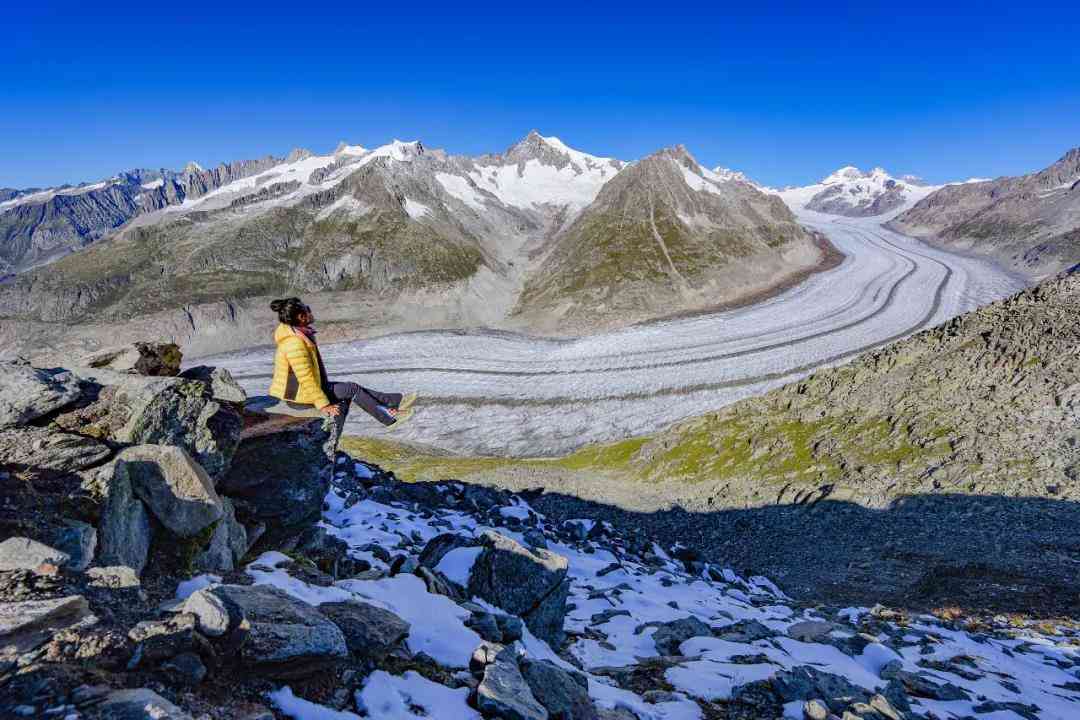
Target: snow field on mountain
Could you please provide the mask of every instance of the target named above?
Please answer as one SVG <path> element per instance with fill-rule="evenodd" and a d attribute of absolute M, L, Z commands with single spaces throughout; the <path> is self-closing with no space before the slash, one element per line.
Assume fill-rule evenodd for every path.
<path fill-rule="evenodd" d="M 854 354 L 892 341 L 1018 291 L 1024 284 L 988 262 L 938 250 L 880 227 L 877 219 L 846 219 L 801 210 L 799 221 L 825 233 L 846 258 L 838 268 L 813 276 L 788 291 L 746 308 L 642 325 L 571 340 L 543 339 L 503 332 L 414 332 L 322 347 L 326 365 L 333 380 L 349 380 L 384 391 L 417 390 L 422 396 L 416 416 L 393 436 L 467 453 L 502 455 L 540 455 L 566 452 L 588 443 L 648 433 L 685 418 L 698 415 L 797 379 L 817 368 L 843 361 Z M 273 352 L 263 348 L 205 360 L 229 369 L 251 395 L 266 394 Z M 383 431 L 362 412 L 352 412 L 348 420 L 348 433 L 381 437 Z"/>
<path fill-rule="evenodd" d="M 967 717 L 982 705 L 979 717 L 1018 720 L 1022 717 L 1009 708 L 986 713 L 986 703 L 1019 703 L 1036 706 L 1039 720 L 1065 720 L 1076 717 L 1080 704 L 1076 667 L 1080 662 L 1080 649 L 1071 633 L 1058 628 L 1009 625 L 970 633 L 925 615 L 895 621 L 876 609 L 849 608 L 838 611 L 800 607 L 763 577 L 745 579 L 728 569 L 707 566 L 696 576 L 654 544 L 656 559 L 647 566 L 626 551 L 623 539 L 613 533 L 575 542 L 551 530 L 546 519 L 515 496 L 513 507 L 528 516 L 529 524 L 547 535 L 548 549 L 568 559 L 571 585 L 565 627 L 572 641 L 562 657 L 526 630 L 516 652 L 586 671 L 590 697 L 602 708 L 626 708 L 643 720 L 690 720 L 703 717 L 697 701 L 728 700 L 741 684 L 771 678 L 779 672 L 805 666 L 836 675 L 871 693 L 887 685 L 882 673 L 916 673 L 933 684 L 958 686 L 967 699 L 945 700 L 911 697 L 913 710 L 946 718 Z M 311 586 L 282 570 L 289 558 L 271 551 L 247 566 L 254 583 L 272 585 L 311 605 L 352 599 L 379 605 L 411 623 L 407 644 L 412 652 L 424 651 L 447 669 L 464 669 L 480 638 L 462 622 L 470 614 L 445 596 L 430 594 L 418 577 L 404 573 L 378 580 L 341 580 L 328 587 Z M 436 508 L 417 513 L 414 505 L 363 499 L 349 507 L 339 490 L 330 491 L 322 525 L 375 567 L 388 572 L 388 564 L 359 549 L 372 544 L 415 558 L 429 539 L 447 531 L 472 537 L 490 528 L 525 544 L 524 532 L 504 526 L 493 528 L 466 512 Z M 467 690 L 447 688 L 410 672 L 399 676 L 376 670 L 358 692 L 358 706 L 378 718 L 478 718 L 466 704 Z M 610 677 L 593 671 L 604 667 L 634 665 L 660 654 L 654 642 L 656 624 L 688 618 L 700 620 L 711 632 L 681 641 L 663 676 L 676 690 L 655 703 L 617 686 Z M 357 718 L 296 698 L 287 686 L 270 695 L 279 710 L 299 720 Z M 809 621 L 825 626 L 811 641 L 800 635 L 798 627 Z M 755 627 L 756 640 L 723 639 L 723 634 L 743 632 Z M 789 718 L 801 718 L 801 702 L 784 706 Z M 467 575 L 469 564 L 461 557 L 451 563 Z"/>

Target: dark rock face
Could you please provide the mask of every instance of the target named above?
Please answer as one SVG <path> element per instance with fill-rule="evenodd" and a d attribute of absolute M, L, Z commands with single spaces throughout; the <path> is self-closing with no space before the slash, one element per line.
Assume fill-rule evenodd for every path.
<path fill-rule="evenodd" d="M 668 656 L 681 654 L 679 647 L 684 641 L 694 637 L 712 637 L 712 632 L 710 627 L 700 620 L 694 617 L 689 617 L 661 624 L 656 630 L 653 636 L 654 643 L 658 651 L 662 655 Z"/>
<path fill-rule="evenodd" d="M 261 674 L 282 679 L 309 676 L 348 656 L 349 652 L 345 637 L 336 625 L 310 605 L 296 600 L 278 589 L 265 586 L 218 585 L 197 592 L 187 599 L 184 609 L 196 615 L 200 629 L 221 623 L 219 609 L 223 609 L 227 618 L 226 646 L 238 648 L 235 658 L 243 666 Z"/>
<path fill-rule="evenodd" d="M 377 663 L 382 660 L 407 637 L 410 625 L 393 613 L 366 603 L 338 602 L 320 604 L 317 609 L 335 624 L 343 633 L 349 650 L 355 657 Z"/>
<path fill-rule="evenodd" d="M 346 417 L 346 411 L 336 418 L 325 417 L 315 409 L 292 410 L 286 406 L 274 406 L 267 409 L 245 409 L 242 439 L 229 471 L 219 483 L 219 490 L 235 499 L 240 517 L 244 523 L 266 523 L 266 532 L 259 542 L 272 544 L 301 531 L 320 517 L 324 497 L 329 490 L 336 448 Z"/>
<path fill-rule="evenodd" d="M 246 529 L 236 518 L 234 506 L 229 497 L 221 497 L 223 514 L 211 537 L 209 544 L 194 560 L 195 568 L 204 572 L 230 572 L 238 567 L 248 548 L 248 535 Z"/>
<path fill-rule="evenodd" d="M 486 717 L 503 718 L 507 720 L 548 720 L 549 716 L 548 711 L 536 699 L 521 673 L 512 650 L 508 648 L 497 652 L 493 661 L 484 668 L 482 679 L 476 691 L 476 705 Z"/>
<path fill-rule="evenodd" d="M 532 660 L 525 657 L 520 664 L 522 674 L 532 693 L 548 712 L 551 720 L 595 720 L 599 717 L 597 710 L 588 694 L 588 678 L 582 674 L 569 672 L 546 660 Z"/>
<path fill-rule="evenodd" d="M 474 564 L 469 577 L 468 591 L 470 595 L 482 598 L 512 614 L 520 616 L 531 632 L 554 647 L 560 646 L 563 639 L 563 624 L 566 613 L 566 599 L 569 593 L 568 560 L 545 549 L 527 548 L 503 535 L 488 530 L 480 537 L 485 547 Z"/>

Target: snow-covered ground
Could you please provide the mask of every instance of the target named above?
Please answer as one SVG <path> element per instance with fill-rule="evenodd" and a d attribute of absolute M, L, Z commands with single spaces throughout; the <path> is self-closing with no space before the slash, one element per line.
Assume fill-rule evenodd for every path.
<path fill-rule="evenodd" d="M 572 521 L 556 528 L 518 497 L 505 497 L 506 506 L 489 508 L 476 515 L 448 507 L 421 507 L 392 499 L 377 502 L 369 496 L 350 504 L 345 491 L 331 490 L 322 525 L 380 571 L 389 565 L 361 548 L 376 546 L 414 558 L 430 539 L 446 531 L 472 537 L 490 528 L 527 545 L 524 530 L 545 535 L 548 549 L 568 559 L 571 584 L 565 627 L 571 641 L 562 656 L 526 630 L 517 651 L 567 667 L 572 663 L 587 672 L 589 696 L 602 708 L 626 708 L 641 720 L 689 720 L 704 717 L 698 701 L 729 700 L 741 685 L 801 667 L 838 675 L 870 694 L 901 678 L 917 717 L 1062 720 L 1080 717 L 1080 649 L 1074 629 L 998 618 L 978 624 L 940 621 L 932 615 L 902 616 L 880 608 L 806 608 L 792 601 L 765 577 L 740 578 L 733 570 L 699 563 L 691 574 L 686 563 L 672 559 L 675 548 L 661 548 L 637 538 L 634 544 L 605 527 L 597 533 L 591 520 Z M 271 584 L 312 605 L 351 600 L 374 604 L 397 614 L 412 625 L 405 643 L 413 653 L 423 652 L 448 669 L 465 669 L 481 638 L 463 622 L 470 613 L 445 596 L 428 593 L 419 578 L 406 572 L 379 579 L 342 580 L 322 588 L 289 575 L 287 556 L 271 551 L 246 568 L 256 584 Z M 468 689 L 443 687 L 412 672 L 397 676 L 380 670 L 371 674 L 357 693 L 357 705 L 376 718 L 479 718 L 466 703 Z M 647 698 L 617 686 L 603 667 L 635 665 L 660 654 L 655 643 L 656 624 L 687 618 L 701 620 L 703 635 L 689 637 L 667 652 L 682 656 L 670 659 L 658 670 L 675 691 Z M 299 720 L 358 718 L 356 713 L 332 711 L 296 697 L 287 686 L 270 695 L 280 710 Z M 461 549 L 444 556 L 437 569 L 462 579 L 477 556 Z M 802 718 L 802 701 L 784 704 L 785 717 Z M 459 483 L 442 483 L 441 494 L 460 492 Z M 494 529 L 484 519 L 515 518 Z M 355 473 L 371 477 L 366 465 L 356 462 Z M 566 528 L 580 522 L 580 533 Z"/>
<path fill-rule="evenodd" d="M 892 341 L 1018 291 L 1024 283 L 986 261 L 949 253 L 882 228 L 883 217 L 860 219 L 835 217 L 795 208 L 801 223 L 823 231 L 847 257 L 842 264 L 762 303 L 736 310 L 644 325 L 567 341 L 539 339 L 503 332 L 415 332 L 323 347 L 323 354 L 332 380 L 351 380 L 383 391 L 416 390 L 422 395 L 416 416 L 393 436 L 462 452 L 501 455 L 538 455 L 562 453 L 588 443 L 647 433 L 794 380 L 822 366 L 839 363 L 862 351 Z M 230 369 L 250 394 L 265 394 L 272 365 L 272 351 L 265 348 L 201 360 Z M 348 433 L 377 436 L 385 432 L 361 411 L 350 414 Z"/>

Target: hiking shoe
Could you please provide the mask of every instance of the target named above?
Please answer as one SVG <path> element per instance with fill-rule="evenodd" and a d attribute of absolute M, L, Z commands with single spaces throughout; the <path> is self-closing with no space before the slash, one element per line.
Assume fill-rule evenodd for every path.
<path fill-rule="evenodd" d="M 398 413 L 394 422 L 386 426 L 386 430 L 390 431 L 394 430 L 407 421 L 414 415 L 414 411 L 410 409 L 403 412 Z"/>
<path fill-rule="evenodd" d="M 402 412 L 407 411 L 415 402 L 417 398 L 417 392 L 410 392 L 404 396 L 397 409 Z"/>

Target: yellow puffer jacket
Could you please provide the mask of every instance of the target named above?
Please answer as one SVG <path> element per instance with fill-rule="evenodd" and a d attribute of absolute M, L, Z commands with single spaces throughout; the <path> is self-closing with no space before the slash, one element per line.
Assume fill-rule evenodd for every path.
<path fill-rule="evenodd" d="M 321 409 L 331 403 L 322 388 L 324 380 L 321 376 L 318 349 L 312 341 L 289 325 L 282 323 L 277 328 L 274 335 L 276 346 L 273 375 L 269 391 L 271 396 L 301 404 L 311 404 Z"/>

